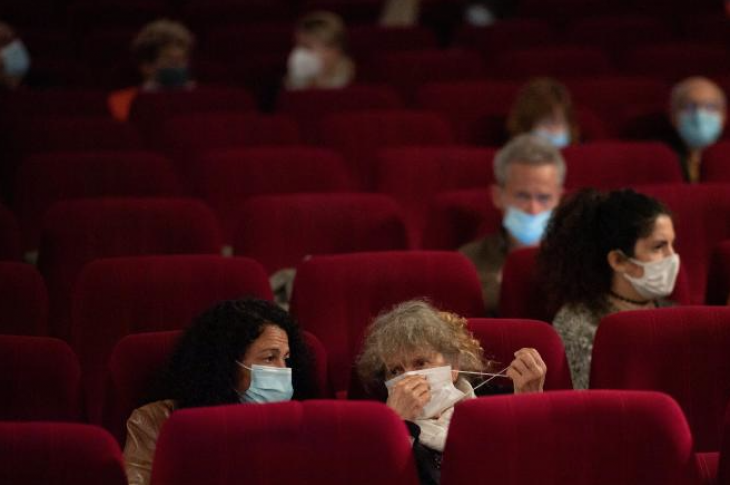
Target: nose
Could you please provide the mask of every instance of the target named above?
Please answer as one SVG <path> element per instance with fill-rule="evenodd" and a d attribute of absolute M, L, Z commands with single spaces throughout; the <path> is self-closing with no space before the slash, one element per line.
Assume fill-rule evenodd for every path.
<path fill-rule="evenodd" d="M 530 214 L 533 215 L 539 214 L 543 209 L 542 204 L 535 197 L 531 197 L 529 201 L 525 208 L 525 211 Z"/>

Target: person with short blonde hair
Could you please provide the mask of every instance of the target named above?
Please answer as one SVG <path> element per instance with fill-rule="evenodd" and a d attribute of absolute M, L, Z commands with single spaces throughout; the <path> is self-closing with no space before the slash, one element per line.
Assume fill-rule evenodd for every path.
<path fill-rule="evenodd" d="M 343 20 L 336 14 L 324 11 L 317 11 L 306 15 L 298 21 L 295 31 L 295 46 L 288 58 L 288 68 L 285 84 L 286 88 L 292 90 L 315 88 L 342 88 L 353 82 L 355 75 L 355 67 L 354 63 L 347 54 L 347 31 Z"/>

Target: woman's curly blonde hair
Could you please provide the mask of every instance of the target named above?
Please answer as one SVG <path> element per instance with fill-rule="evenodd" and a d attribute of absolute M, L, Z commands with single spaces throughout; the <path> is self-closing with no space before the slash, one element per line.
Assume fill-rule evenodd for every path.
<path fill-rule="evenodd" d="M 386 362 L 397 356 L 404 356 L 418 352 L 440 352 L 451 366 L 463 371 L 482 372 L 486 366 L 481 345 L 467 328 L 467 320 L 453 313 L 439 311 L 426 301 L 420 300 L 412 300 L 397 305 L 390 310 L 379 315 L 367 329 L 362 352 L 359 356 L 356 364 L 359 377 L 366 386 L 371 388 L 385 381 Z"/>

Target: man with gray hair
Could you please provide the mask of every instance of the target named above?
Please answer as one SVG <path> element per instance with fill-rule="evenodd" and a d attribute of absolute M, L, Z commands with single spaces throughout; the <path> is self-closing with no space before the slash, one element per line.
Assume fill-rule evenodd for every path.
<path fill-rule="evenodd" d="M 495 185 L 491 186 L 492 202 L 503 214 L 502 230 L 462 246 L 459 251 L 469 258 L 476 267 L 482 287 L 482 293 L 487 313 L 494 316 L 498 310 L 502 268 L 509 251 L 522 247 L 535 246 L 539 243 L 553 209 L 558 205 L 562 194 L 566 171 L 565 162 L 558 149 L 540 137 L 526 134 L 516 137 L 501 149 L 494 158 Z"/>
<path fill-rule="evenodd" d="M 690 77 L 680 82 L 672 88 L 670 107 L 670 120 L 679 138 L 671 143 L 679 155 L 685 179 L 691 182 L 699 181 L 702 152 L 708 147 L 716 142 L 723 130 L 726 116 L 726 100 L 725 95 L 720 87 L 709 79 L 702 77 Z"/>

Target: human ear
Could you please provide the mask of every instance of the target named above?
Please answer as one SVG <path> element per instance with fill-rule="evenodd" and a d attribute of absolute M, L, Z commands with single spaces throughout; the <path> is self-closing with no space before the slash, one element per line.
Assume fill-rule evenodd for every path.
<path fill-rule="evenodd" d="M 607 255 L 607 262 L 614 272 L 619 273 L 624 273 L 628 272 L 630 263 L 629 258 L 624 255 L 620 250 L 611 250 Z"/>

